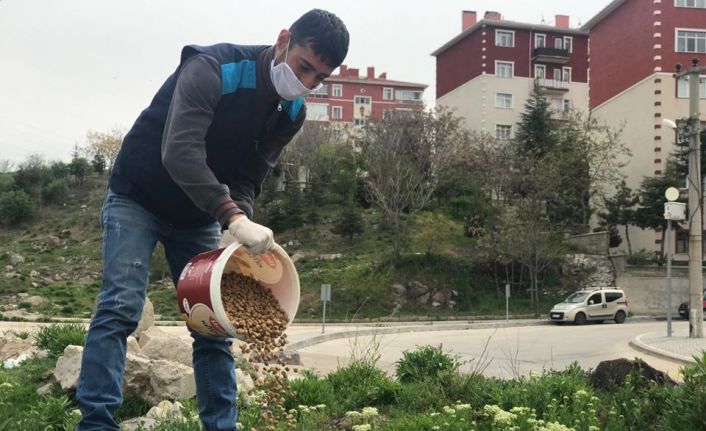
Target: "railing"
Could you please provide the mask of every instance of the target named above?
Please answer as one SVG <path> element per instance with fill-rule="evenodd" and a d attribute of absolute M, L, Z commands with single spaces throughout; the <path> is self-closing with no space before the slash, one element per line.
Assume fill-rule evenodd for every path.
<path fill-rule="evenodd" d="M 557 90 L 568 91 L 570 87 L 570 82 L 552 79 L 540 78 L 535 78 L 535 82 L 538 87 Z"/>
<path fill-rule="evenodd" d="M 563 57 L 568 58 L 570 55 L 568 49 L 543 47 L 539 47 L 534 49 L 533 54 L 534 57 Z"/>

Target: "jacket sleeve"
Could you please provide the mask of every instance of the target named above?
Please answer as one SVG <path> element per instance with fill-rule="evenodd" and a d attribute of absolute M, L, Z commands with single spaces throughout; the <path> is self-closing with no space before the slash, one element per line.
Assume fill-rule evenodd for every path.
<path fill-rule="evenodd" d="M 172 178 L 200 210 L 210 213 L 225 228 L 231 216 L 243 212 L 231 198 L 229 187 L 220 183 L 207 164 L 205 138 L 212 121 L 215 108 L 221 97 L 221 74 L 218 62 L 210 56 L 200 54 L 189 59 L 182 65 L 167 115 L 162 142 L 162 163 Z"/>

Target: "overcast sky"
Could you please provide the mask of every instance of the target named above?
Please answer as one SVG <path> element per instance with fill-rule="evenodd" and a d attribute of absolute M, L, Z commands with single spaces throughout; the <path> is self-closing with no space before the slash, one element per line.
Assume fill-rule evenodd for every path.
<path fill-rule="evenodd" d="M 565 0 L 495 0 L 491 1 L 453 0 L 330 0 L 326 1 L 222 0 L 0 0 L 0 158 L 20 163 L 30 154 L 41 154 L 48 160 L 69 160 L 74 144 L 84 145 L 87 131 L 118 127 L 129 128 L 164 80 L 175 69 L 182 45 L 227 42 L 242 44 L 273 44 L 280 29 L 287 27 L 303 13 L 314 7 L 325 8 L 337 14 L 346 24 L 351 35 L 350 49 L 344 64 L 364 70 L 373 65 L 377 73 L 388 72 L 388 78 L 429 84 L 425 97 L 426 104 L 434 104 L 435 62 L 430 53 L 461 32 L 461 10 L 476 10 L 480 16 L 487 10 L 498 10 L 506 19 L 524 22 L 553 24 L 555 14 L 569 14 L 572 28 L 587 21 L 611 1 L 605 0 L 569 1 Z"/>

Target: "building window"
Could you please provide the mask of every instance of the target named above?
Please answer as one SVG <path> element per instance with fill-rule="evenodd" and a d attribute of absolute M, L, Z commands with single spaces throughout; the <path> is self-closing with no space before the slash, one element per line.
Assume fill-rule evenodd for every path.
<path fill-rule="evenodd" d="M 688 76 L 684 76 L 678 80 L 677 89 L 677 97 L 682 98 L 688 98 L 690 93 L 689 92 L 689 85 Z M 700 99 L 706 99 L 706 77 L 701 76 L 699 86 Z"/>
<path fill-rule="evenodd" d="M 676 232 L 675 245 L 675 254 L 688 254 L 688 237 L 689 233 L 688 230 L 679 230 Z"/>
<path fill-rule="evenodd" d="M 501 47 L 514 47 L 514 35 L 515 35 L 514 31 L 504 30 L 496 30 L 495 35 L 495 45 Z"/>
<path fill-rule="evenodd" d="M 535 78 L 543 79 L 546 78 L 546 65 L 535 65 L 534 69 L 535 73 Z"/>
<path fill-rule="evenodd" d="M 318 103 L 307 103 L 306 116 L 306 120 L 311 121 L 328 121 L 328 104 Z"/>
<path fill-rule="evenodd" d="M 363 126 L 368 124 L 368 119 L 357 118 L 354 120 L 354 124 L 357 126 Z"/>
<path fill-rule="evenodd" d="M 496 138 L 500 140 L 507 140 L 511 139 L 512 135 L 512 126 L 510 125 L 497 124 L 495 129 L 496 133 Z"/>
<path fill-rule="evenodd" d="M 570 99 L 564 99 L 563 104 L 563 112 L 566 113 L 570 112 L 572 108 L 572 104 Z"/>
<path fill-rule="evenodd" d="M 307 97 L 314 98 L 328 98 L 328 85 L 322 85 L 319 89 L 310 93 Z"/>
<path fill-rule="evenodd" d="M 413 102 L 422 101 L 422 92 L 413 90 L 396 90 L 396 97 L 398 101 Z"/>
<path fill-rule="evenodd" d="M 706 8 L 706 0 L 676 0 L 675 2 L 675 6 L 677 7 L 698 8 Z"/>
<path fill-rule="evenodd" d="M 342 84 L 332 84 L 332 96 L 335 97 L 342 97 Z"/>
<path fill-rule="evenodd" d="M 394 111 L 393 109 L 383 109 L 383 120 L 389 120 L 392 118 Z"/>
<path fill-rule="evenodd" d="M 385 87 L 383 89 L 383 100 L 393 100 L 394 98 L 393 96 L 394 92 L 393 88 Z"/>
<path fill-rule="evenodd" d="M 502 93 L 496 93 L 496 105 L 495 103 L 496 108 L 511 109 L 513 104 L 513 99 L 512 94 Z"/>
<path fill-rule="evenodd" d="M 359 96 L 355 96 L 354 99 L 354 103 L 357 104 L 362 104 L 369 105 L 371 102 L 371 98 L 369 97 Z"/>
<path fill-rule="evenodd" d="M 562 75 L 562 70 L 558 68 L 555 68 L 553 71 L 553 79 L 557 81 L 561 81 Z"/>
<path fill-rule="evenodd" d="M 563 48 L 569 52 L 570 53 L 572 53 L 573 43 L 573 38 L 570 36 L 564 36 L 563 39 Z"/>
<path fill-rule="evenodd" d="M 555 49 L 562 49 L 564 48 L 564 44 L 563 39 L 557 37 L 554 41 L 555 47 Z"/>
<path fill-rule="evenodd" d="M 332 118 L 338 120 L 342 119 L 343 107 L 341 106 L 333 106 L 332 109 Z"/>
<path fill-rule="evenodd" d="M 562 81 L 567 82 L 571 82 L 572 80 L 572 71 L 571 67 L 563 67 L 562 70 Z"/>
<path fill-rule="evenodd" d="M 495 73 L 497 77 L 504 78 L 513 78 L 514 74 L 514 62 L 495 61 Z"/>
<path fill-rule="evenodd" d="M 697 53 L 706 53 L 706 31 L 686 30 L 676 30 L 677 34 L 676 39 L 676 52 Z"/>
<path fill-rule="evenodd" d="M 546 47 L 546 35 L 544 34 L 535 34 L 534 37 L 534 47 L 537 48 L 541 48 Z"/>

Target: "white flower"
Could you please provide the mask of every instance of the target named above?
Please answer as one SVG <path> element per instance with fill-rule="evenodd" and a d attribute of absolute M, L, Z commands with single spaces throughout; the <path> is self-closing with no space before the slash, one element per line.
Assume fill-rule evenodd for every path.
<path fill-rule="evenodd" d="M 369 424 L 363 424 L 359 425 L 355 425 L 352 427 L 352 431 L 370 431 L 371 429 L 371 425 Z"/>
<path fill-rule="evenodd" d="M 345 413 L 345 416 L 350 419 L 355 419 L 360 417 L 361 415 L 361 413 L 357 411 L 349 411 Z"/>
<path fill-rule="evenodd" d="M 364 407 L 362 411 L 362 416 L 366 418 L 369 418 L 378 416 L 378 412 L 377 408 L 373 407 Z"/>
<path fill-rule="evenodd" d="M 469 410 L 471 409 L 471 405 L 469 404 L 457 404 L 455 407 L 456 411 L 460 411 Z"/>
<path fill-rule="evenodd" d="M 326 405 L 324 404 L 319 404 L 314 407 L 314 408 L 318 410 L 322 410 L 326 408 Z"/>
<path fill-rule="evenodd" d="M 451 415 L 455 414 L 456 410 L 453 408 L 449 406 L 444 406 L 443 409 L 444 413 Z"/>
<path fill-rule="evenodd" d="M 440 413 L 438 412 L 432 412 L 431 414 L 430 412 L 430 417 L 436 417 L 440 415 Z"/>

